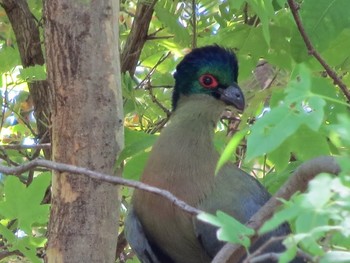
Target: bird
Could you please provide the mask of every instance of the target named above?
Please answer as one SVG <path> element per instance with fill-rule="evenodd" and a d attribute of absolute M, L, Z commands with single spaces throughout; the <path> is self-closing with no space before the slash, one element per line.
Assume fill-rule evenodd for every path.
<path fill-rule="evenodd" d="M 192 206 L 212 214 L 220 210 L 232 216 L 243 224 L 269 200 L 270 195 L 264 187 L 253 177 L 237 167 L 232 163 L 228 162 L 215 174 L 216 165 L 220 156 L 215 148 L 213 140 L 215 128 L 223 111 L 228 108 L 243 111 L 245 106 L 244 94 L 238 84 L 238 63 L 237 58 L 233 50 L 216 45 L 212 45 L 192 49 L 177 66 L 174 74 L 175 84 L 172 96 L 172 112 L 169 123 L 162 131 L 151 151 L 150 156 L 141 177 L 141 182 L 169 191 L 177 197 Z M 154 194 L 144 191 L 135 189 L 124 227 L 126 238 L 135 253 L 142 263 L 209 263 L 224 244 L 216 238 L 217 228 L 199 221 L 170 202 Z M 278 236 L 289 234 L 290 228 L 286 225 L 268 235 Z M 270 251 L 278 252 L 284 249 L 283 244 L 277 244 Z"/>

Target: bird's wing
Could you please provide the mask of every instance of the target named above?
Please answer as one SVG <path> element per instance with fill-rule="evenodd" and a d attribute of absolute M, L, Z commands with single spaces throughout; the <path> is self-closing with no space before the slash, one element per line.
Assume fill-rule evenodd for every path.
<path fill-rule="evenodd" d="M 207 197 L 200 205 L 199 208 L 214 215 L 218 209 L 232 216 L 242 223 L 246 223 L 250 218 L 270 197 L 268 193 L 257 180 L 231 164 L 226 164 L 220 171 L 216 178 L 212 192 Z M 223 245 L 224 243 L 218 240 L 216 236 L 217 227 L 212 226 L 195 219 L 194 224 L 195 231 L 197 236 L 204 248 L 211 257 L 214 257 Z"/>
<path fill-rule="evenodd" d="M 126 238 L 135 253 L 139 259 L 143 263 L 161 263 L 146 236 L 142 225 L 134 211 L 132 207 L 131 207 L 126 218 L 124 227 L 125 233 Z"/>

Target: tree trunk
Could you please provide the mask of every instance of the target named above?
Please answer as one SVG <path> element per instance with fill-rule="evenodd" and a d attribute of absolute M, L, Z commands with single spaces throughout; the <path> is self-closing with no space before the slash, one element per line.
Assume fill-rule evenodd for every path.
<path fill-rule="evenodd" d="M 52 153 L 54 161 L 77 165 L 101 172 L 112 174 L 116 157 L 123 145 L 123 131 L 119 57 L 118 48 L 118 26 L 119 4 L 118 0 L 102 0 L 98 1 L 46 0 L 44 8 L 45 12 L 45 34 L 48 80 L 53 93 L 52 124 Z M 52 190 L 52 205 L 48 233 L 47 262 L 114 262 L 117 241 L 118 215 L 119 205 L 117 187 L 79 175 L 57 172 L 53 173 Z"/>

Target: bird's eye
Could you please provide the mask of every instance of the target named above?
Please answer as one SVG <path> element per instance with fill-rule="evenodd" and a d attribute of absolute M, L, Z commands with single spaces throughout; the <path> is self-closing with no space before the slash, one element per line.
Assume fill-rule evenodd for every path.
<path fill-rule="evenodd" d="M 217 87 L 218 86 L 218 82 L 215 77 L 209 74 L 203 74 L 199 79 L 200 84 L 205 88 L 212 89 Z"/>

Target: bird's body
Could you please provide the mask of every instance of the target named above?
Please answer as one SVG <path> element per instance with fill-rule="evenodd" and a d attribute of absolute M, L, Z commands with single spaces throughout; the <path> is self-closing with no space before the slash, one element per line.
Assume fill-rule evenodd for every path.
<path fill-rule="evenodd" d="M 207 100 L 200 98 L 204 95 L 198 95 L 198 107 L 193 111 L 187 108 L 190 104 L 180 104 L 169 125 L 164 131 L 154 147 L 149 160 L 153 165 L 147 165 L 144 174 L 143 182 L 171 191 L 176 196 L 193 206 L 197 206 L 212 190 L 215 178 L 213 176 L 215 167 L 217 160 L 217 155 L 212 144 L 213 126 L 213 122 L 205 117 L 200 110 L 208 108 Z M 151 235 L 167 248 L 165 252 L 170 255 L 174 251 L 182 251 L 182 253 L 171 255 L 175 262 L 209 262 L 211 258 L 203 251 L 194 231 L 192 217 L 182 211 L 177 207 L 157 196 L 143 192 L 138 191 L 134 197 L 134 209 L 141 218 L 150 212 L 150 207 L 162 212 L 153 217 L 145 217 L 142 223 L 145 227 L 158 225 L 160 226 Z M 159 178 L 159 174 L 164 174 L 163 167 L 167 167 L 167 175 Z M 192 174 L 202 175 L 200 179 L 193 176 L 187 176 L 188 172 Z M 215 99 L 209 98 L 209 103 L 216 103 Z M 167 222 L 165 224 L 159 225 L 159 221 Z M 189 151 L 193 154 L 190 156 L 186 153 Z M 182 240 L 182 242 L 175 242 L 172 240 Z M 189 111 L 192 117 L 188 118 Z M 171 138 L 179 138 L 175 141 Z M 179 122 L 185 125 L 178 125 Z M 184 120 L 184 115 L 188 117 Z M 181 141 L 181 145 L 177 143 Z M 215 159 L 211 158 L 215 155 Z M 191 258 L 193 254 L 194 259 Z"/>
<path fill-rule="evenodd" d="M 173 99 L 173 112 L 169 124 L 162 132 L 157 142 L 153 147 L 147 164 L 142 176 L 142 182 L 170 191 L 176 196 L 191 205 L 212 213 L 221 210 L 233 216 L 242 223 L 247 222 L 250 218 L 270 197 L 266 190 L 252 177 L 230 163 L 223 166 L 216 177 L 215 170 L 219 156 L 215 149 L 213 141 L 214 129 L 221 114 L 229 104 L 243 111 L 244 105 L 244 98 L 237 84 L 238 67 L 234 54 L 216 45 L 195 50 L 184 58 L 177 68 L 175 77 L 176 83 Z M 215 238 L 216 228 L 199 222 L 193 217 L 165 199 L 153 194 L 143 191 L 136 190 L 133 197 L 132 207 L 126 223 L 127 239 L 143 263 L 149 263 L 205 263 L 210 261 L 223 244 Z M 285 233 L 289 229 L 280 231 Z"/>

